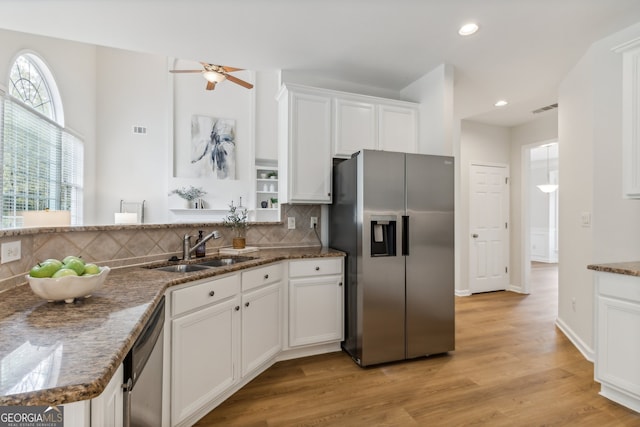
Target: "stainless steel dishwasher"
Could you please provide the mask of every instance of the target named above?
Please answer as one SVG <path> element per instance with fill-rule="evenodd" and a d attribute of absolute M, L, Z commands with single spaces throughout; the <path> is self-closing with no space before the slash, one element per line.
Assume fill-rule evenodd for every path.
<path fill-rule="evenodd" d="M 124 427 L 157 427 L 162 425 L 162 390 L 163 354 L 163 328 L 165 316 L 165 302 L 164 297 L 155 309 L 143 330 L 124 360 Z"/>

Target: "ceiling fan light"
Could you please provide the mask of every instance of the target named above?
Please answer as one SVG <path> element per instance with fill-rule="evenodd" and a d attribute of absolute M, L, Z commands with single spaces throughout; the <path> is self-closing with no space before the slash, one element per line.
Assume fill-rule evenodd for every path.
<path fill-rule="evenodd" d="M 223 74 L 213 71 L 204 71 L 203 73 L 203 77 L 208 81 L 214 83 L 219 83 L 225 80 L 226 76 Z"/>

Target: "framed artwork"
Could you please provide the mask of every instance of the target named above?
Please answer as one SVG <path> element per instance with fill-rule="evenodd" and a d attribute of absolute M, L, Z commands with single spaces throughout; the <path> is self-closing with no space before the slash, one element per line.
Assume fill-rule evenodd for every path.
<path fill-rule="evenodd" d="M 218 118 L 200 115 L 193 115 L 191 119 L 191 147 L 190 156 L 193 175 L 199 178 L 212 178 L 222 180 L 234 180 L 236 176 L 236 123 L 234 119 Z"/>

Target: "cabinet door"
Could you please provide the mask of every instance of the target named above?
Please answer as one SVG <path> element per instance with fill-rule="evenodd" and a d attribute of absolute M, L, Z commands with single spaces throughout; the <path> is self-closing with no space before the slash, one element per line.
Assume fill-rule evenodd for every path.
<path fill-rule="evenodd" d="M 239 354 L 239 340 L 240 298 L 236 297 L 184 316 L 172 320 L 172 373 L 171 377 L 172 407 L 172 425 L 179 423 L 233 384 L 237 377 L 234 366 Z"/>
<path fill-rule="evenodd" d="M 91 427 L 119 427 L 123 426 L 123 391 L 122 387 L 123 381 L 123 367 L 120 365 L 113 377 L 103 391 L 98 397 L 91 400 Z M 67 421 L 65 418 L 65 425 L 67 425 Z"/>
<path fill-rule="evenodd" d="M 350 99 L 336 98 L 334 102 L 334 120 L 335 130 L 333 154 L 336 157 L 342 157 L 349 158 L 354 153 L 363 149 L 377 149 L 376 107 L 374 104 Z"/>
<path fill-rule="evenodd" d="M 282 348 L 282 328 L 281 324 L 282 302 L 282 282 L 278 282 L 242 295 L 242 375 L 247 374 L 280 352 Z"/>
<path fill-rule="evenodd" d="M 383 105 L 379 106 L 378 112 L 379 122 L 379 136 L 378 147 L 380 150 L 413 153 L 417 153 L 417 109 L 395 105 Z"/>
<path fill-rule="evenodd" d="M 339 340 L 343 339 L 343 295 L 342 276 L 322 276 L 318 277 L 290 280 L 289 299 L 289 346 L 297 346 Z"/>
<path fill-rule="evenodd" d="M 640 334 L 640 304 L 608 297 L 598 296 L 597 338 L 595 372 L 596 381 L 613 385 L 619 389 L 640 397 L 640 371 L 637 367 L 640 356 L 640 342 L 637 338 Z"/>
<path fill-rule="evenodd" d="M 331 203 L 331 97 L 301 93 L 291 92 L 291 97 L 289 117 L 289 148 L 288 167 L 290 172 L 288 178 L 289 202 L 306 203 Z"/>

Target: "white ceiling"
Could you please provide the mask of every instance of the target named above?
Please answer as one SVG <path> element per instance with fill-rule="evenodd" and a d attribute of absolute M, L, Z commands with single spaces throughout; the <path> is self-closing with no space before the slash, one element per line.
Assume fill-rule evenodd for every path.
<path fill-rule="evenodd" d="M 640 0 L 158 0 L 1 0 L 0 5 L 0 28 L 46 35 L 107 46 L 252 69 L 279 69 L 374 87 L 397 92 L 442 63 L 452 64 L 455 69 L 455 116 L 492 124 L 512 126 L 533 119 L 531 111 L 555 102 L 558 84 L 592 42 L 640 21 Z M 457 35 L 458 26 L 469 21 L 478 22 L 481 31 L 468 38 Z M 509 106 L 497 109 L 492 104 L 501 97 L 509 100 Z"/>

